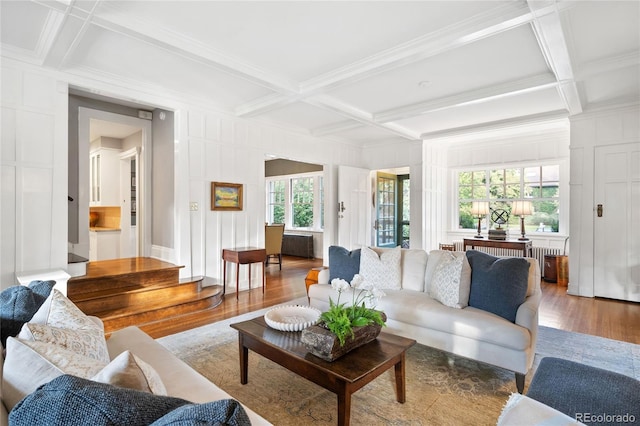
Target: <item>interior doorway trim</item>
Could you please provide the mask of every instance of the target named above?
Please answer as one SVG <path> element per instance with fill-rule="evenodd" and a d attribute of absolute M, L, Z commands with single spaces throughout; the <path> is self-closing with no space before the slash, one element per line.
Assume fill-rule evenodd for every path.
<path fill-rule="evenodd" d="M 138 224 L 139 252 L 140 256 L 148 257 L 151 253 L 151 172 L 152 146 L 152 121 L 85 107 L 80 107 L 78 125 L 78 163 L 79 185 L 86 185 L 86 188 L 79 188 L 78 195 L 79 210 L 78 227 L 79 241 L 76 250 L 76 254 L 88 258 L 89 248 L 89 178 L 90 120 L 94 119 L 128 125 L 134 127 L 142 128 L 142 146 L 140 151 L 138 169 L 139 173 L 138 184 Z"/>

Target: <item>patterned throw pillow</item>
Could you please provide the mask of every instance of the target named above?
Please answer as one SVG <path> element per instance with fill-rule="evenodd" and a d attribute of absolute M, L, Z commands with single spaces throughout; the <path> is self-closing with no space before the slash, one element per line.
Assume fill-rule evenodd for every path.
<path fill-rule="evenodd" d="M 433 280 L 430 287 L 430 296 L 445 305 L 454 308 L 462 308 L 466 306 L 466 303 L 462 306 L 460 294 L 461 292 L 461 275 L 464 258 L 464 256 L 456 256 L 452 253 L 448 253 L 439 263 L 436 269 Z"/>
<path fill-rule="evenodd" d="M 58 345 L 63 348 L 71 349 L 84 356 L 90 357 L 108 363 L 110 360 L 106 343 L 103 327 L 92 320 L 87 316 L 72 302 L 55 288 L 50 295 L 35 314 L 30 322 L 24 325 L 18 336 L 24 340 L 34 340 Z"/>
<path fill-rule="evenodd" d="M 397 246 L 396 248 L 383 251 L 380 256 L 369 247 L 362 247 L 360 263 L 360 274 L 363 278 L 365 283 L 372 285 L 374 287 L 382 290 L 387 289 L 401 289 L 401 247 Z"/>

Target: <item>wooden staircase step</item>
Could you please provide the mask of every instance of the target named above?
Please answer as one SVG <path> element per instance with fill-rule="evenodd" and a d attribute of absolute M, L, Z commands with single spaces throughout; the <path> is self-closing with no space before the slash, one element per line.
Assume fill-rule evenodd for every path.
<path fill-rule="evenodd" d="M 203 288 L 196 296 L 186 299 L 177 304 L 175 300 L 171 303 L 154 303 L 144 307 L 140 306 L 135 310 L 124 308 L 101 312 L 98 316 L 102 319 L 107 334 L 119 329 L 132 325 L 141 326 L 163 320 L 167 320 L 174 321 L 178 317 L 182 315 L 212 308 L 219 305 L 222 301 L 222 286 L 211 286 Z"/>
<path fill-rule="evenodd" d="M 140 307 L 144 307 L 150 304 L 156 304 L 181 302 L 196 297 L 201 289 L 201 281 L 196 282 L 178 283 L 174 283 L 174 285 L 157 288 L 140 287 L 127 289 L 119 293 L 115 294 L 111 292 L 102 292 L 90 293 L 91 297 L 86 294 L 80 299 L 73 300 L 76 305 L 86 314 L 100 316 L 101 312 L 108 311 L 120 308 L 134 310 Z"/>
<path fill-rule="evenodd" d="M 68 282 L 67 295 L 72 300 L 80 300 L 84 294 L 108 291 L 115 293 L 138 287 L 153 287 L 174 286 L 179 280 L 179 271 L 182 267 L 166 262 L 149 258 L 133 258 L 129 259 L 119 259 L 91 262 L 87 263 L 87 272 L 85 276 L 71 278 Z"/>

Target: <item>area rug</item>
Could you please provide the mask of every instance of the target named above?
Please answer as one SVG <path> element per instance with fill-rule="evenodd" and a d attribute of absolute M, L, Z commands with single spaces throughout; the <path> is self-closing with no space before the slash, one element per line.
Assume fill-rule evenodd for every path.
<path fill-rule="evenodd" d="M 396 403 L 393 372 L 385 373 L 357 392 L 352 396 L 351 425 L 494 425 L 509 395 L 516 390 L 513 372 L 463 358 L 421 345 L 416 345 L 407 352 L 406 375 L 407 400 L 404 404 Z M 237 332 L 230 328 L 229 324 L 262 315 L 267 310 L 262 310 L 184 332 L 158 339 L 169 350 L 221 388 L 275 425 L 335 425 L 337 420 L 337 402 L 334 394 L 251 352 L 249 358 L 249 382 L 246 386 L 239 383 L 239 374 Z M 541 326 L 534 370 L 543 356 L 552 356 L 566 358 L 640 378 L 640 346 Z M 527 387 L 533 374 L 528 374 L 526 383 Z"/>

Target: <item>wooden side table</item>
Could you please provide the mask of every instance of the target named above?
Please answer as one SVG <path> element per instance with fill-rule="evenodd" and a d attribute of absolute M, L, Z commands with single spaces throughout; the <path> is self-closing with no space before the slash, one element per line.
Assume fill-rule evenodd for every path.
<path fill-rule="evenodd" d="M 318 276 L 321 270 L 329 269 L 327 267 L 323 266 L 324 267 L 319 267 L 313 268 L 310 270 L 306 276 L 305 281 L 306 288 L 307 294 L 308 295 L 310 286 L 318 283 Z"/>
<path fill-rule="evenodd" d="M 529 240 L 524 241 L 516 240 L 496 240 L 486 239 L 464 238 L 463 241 L 463 251 L 467 251 L 467 246 L 471 246 L 472 249 L 477 246 L 482 247 L 488 247 L 510 249 L 521 251 L 523 257 L 533 257 L 532 246 L 532 242 Z"/>
<path fill-rule="evenodd" d="M 262 263 L 262 290 L 264 294 L 266 285 L 265 274 L 266 249 L 254 247 L 239 247 L 241 248 L 227 249 L 223 249 L 222 253 L 223 263 L 223 296 L 226 292 L 226 265 L 228 261 L 236 264 L 236 298 L 238 301 L 239 285 L 239 268 L 241 264 Z M 251 268 L 249 265 L 249 290 L 251 287 Z"/>

